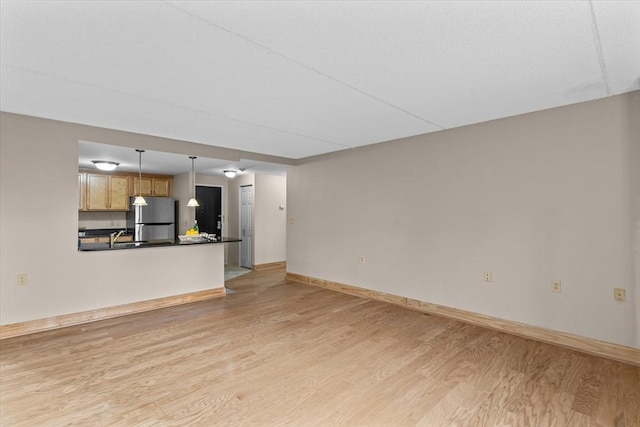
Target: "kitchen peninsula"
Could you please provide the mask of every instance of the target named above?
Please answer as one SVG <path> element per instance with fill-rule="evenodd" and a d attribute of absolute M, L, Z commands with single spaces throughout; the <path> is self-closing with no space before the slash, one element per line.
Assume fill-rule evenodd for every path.
<path fill-rule="evenodd" d="M 243 241 L 237 238 L 219 238 L 221 239 L 210 240 L 206 239 L 201 241 L 170 241 L 148 242 L 140 242 L 128 241 L 116 243 L 112 246 L 107 242 L 103 243 L 84 243 L 79 247 L 79 251 L 84 252 L 106 251 L 128 249 L 134 249 L 158 247 L 177 246 L 183 247 L 188 246 L 228 243 L 235 243 Z"/>
<path fill-rule="evenodd" d="M 177 242 L 148 242 L 149 245 L 109 249 L 109 243 L 96 243 L 83 245 L 98 245 L 94 248 L 84 247 L 76 252 L 77 267 L 91 273 L 83 282 L 83 286 L 73 295 L 66 293 L 62 296 L 74 302 L 74 306 L 63 311 L 55 311 L 55 306 L 43 315 L 18 319 L 0 326 L 0 339 L 126 315 L 176 305 L 195 302 L 225 296 L 224 277 L 224 243 L 240 242 L 240 239 L 224 238 L 218 241 L 181 243 Z M 51 299 L 61 292 L 57 290 L 52 293 Z M 154 247 L 148 250 L 137 249 Z"/>
<path fill-rule="evenodd" d="M 12 336 L 114 317 L 174 305 L 225 296 L 225 254 L 231 263 L 236 263 L 240 243 L 157 246 L 132 250 L 78 251 L 79 230 L 84 229 L 86 238 L 107 238 L 110 234 L 127 228 L 126 208 L 115 210 L 114 205 L 116 182 L 107 182 L 105 191 L 110 195 L 111 209 L 96 210 L 93 202 L 98 198 L 92 188 L 89 193 L 91 212 L 87 208 L 81 170 L 89 170 L 73 153 L 82 154 L 83 141 L 90 140 L 115 143 L 113 147 L 136 153 L 133 147 L 124 147 L 125 143 L 142 139 L 140 143 L 150 152 L 160 152 L 167 147 L 167 140 L 158 138 L 1 112 L 2 156 L 2 174 L 18 186 L 5 188 L 3 179 L 2 204 L 2 294 L 0 312 L 0 337 Z M 143 160 L 142 192 L 150 197 L 173 197 L 179 200 L 176 235 L 184 234 L 188 225 L 193 224 L 193 214 L 185 207 L 192 190 L 187 173 L 175 175 L 173 171 L 163 174 L 174 178 L 170 193 L 159 194 L 160 180 L 153 181 L 152 192 L 145 189 L 145 172 L 152 174 L 146 156 Z M 239 206 L 237 199 L 226 200 L 227 192 L 239 195 L 239 183 L 256 184 L 253 176 L 229 181 L 225 178 L 201 176 L 202 184 L 222 186 L 223 205 L 223 231 L 240 230 L 237 222 Z M 170 141 L 175 163 L 181 159 L 190 167 L 189 158 L 193 145 L 180 141 Z M 42 228 L 37 245 L 24 233 L 31 228 L 35 224 Z M 201 147 L 202 156 L 215 158 L 219 151 Z M 45 186 L 43 180 L 34 178 L 34 167 L 53 184 Z M 27 285 L 16 286 L 16 275 L 27 275 Z M 117 241 L 136 238 L 131 231 L 129 236 L 122 235 Z M 262 186 L 266 192 L 272 186 L 266 178 Z M 123 191 L 131 198 L 131 182 L 128 190 L 123 185 Z M 24 159 L 35 160 L 29 168 Z M 276 210 L 275 215 L 284 215 L 285 211 Z M 235 235 L 212 232 L 226 237 Z M 25 197 L 26 191 L 34 197 Z"/>

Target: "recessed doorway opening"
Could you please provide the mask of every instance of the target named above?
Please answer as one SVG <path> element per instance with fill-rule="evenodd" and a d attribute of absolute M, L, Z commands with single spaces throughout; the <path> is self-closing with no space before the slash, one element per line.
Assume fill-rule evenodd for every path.
<path fill-rule="evenodd" d="M 196 199 L 200 205 L 195 208 L 195 218 L 198 224 L 200 232 L 204 232 L 210 234 L 215 234 L 218 239 L 222 236 L 222 224 L 223 220 L 222 213 L 222 186 L 208 186 L 196 185 Z"/>

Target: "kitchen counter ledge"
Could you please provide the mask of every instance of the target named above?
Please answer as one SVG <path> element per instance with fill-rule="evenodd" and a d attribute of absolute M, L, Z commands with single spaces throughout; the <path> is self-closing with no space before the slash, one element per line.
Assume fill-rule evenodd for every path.
<path fill-rule="evenodd" d="M 86 243 L 81 245 L 78 249 L 78 251 L 83 252 L 108 251 L 132 249 L 152 248 L 156 247 L 179 246 L 191 246 L 212 244 L 229 243 L 241 242 L 241 239 L 227 237 L 213 241 L 183 242 L 178 241 L 152 242 L 144 242 L 140 243 L 130 242 L 117 243 L 113 248 L 109 248 L 109 243 Z"/>

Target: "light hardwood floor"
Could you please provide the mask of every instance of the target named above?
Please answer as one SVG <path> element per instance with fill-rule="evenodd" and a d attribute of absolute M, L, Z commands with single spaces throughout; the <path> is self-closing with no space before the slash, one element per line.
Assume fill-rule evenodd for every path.
<path fill-rule="evenodd" d="M 284 271 L 254 272 L 233 280 L 231 287 L 238 292 L 219 298 L 0 341 L 0 418 L 2 426 L 177 426 L 198 425 L 384 426 L 405 425 L 444 426 L 506 425 L 515 426 L 640 426 L 640 368 L 375 301 L 284 280 Z"/>

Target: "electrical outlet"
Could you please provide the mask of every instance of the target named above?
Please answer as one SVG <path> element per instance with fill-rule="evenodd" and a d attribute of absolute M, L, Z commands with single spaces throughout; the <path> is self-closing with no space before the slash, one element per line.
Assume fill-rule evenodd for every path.
<path fill-rule="evenodd" d="M 491 271 L 484 271 L 484 273 L 483 277 L 485 282 L 491 282 L 492 280 L 492 275 Z"/>
<path fill-rule="evenodd" d="M 562 292 L 561 291 L 561 281 L 553 281 L 552 284 L 552 291 L 558 293 Z"/>
<path fill-rule="evenodd" d="M 359 257 L 359 260 L 360 264 L 365 264 L 366 262 L 366 257 L 363 255 Z"/>
<path fill-rule="evenodd" d="M 27 275 L 26 273 L 22 273 L 17 275 L 17 285 L 20 286 L 26 286 L 28 281 L 27 279 Z"/>
<path fill-rule="evenodd" d="M 625 302 L 626 300 L 626 292 L 624 288 L 614 288 L 614 300 L 620 302 Z"/>

